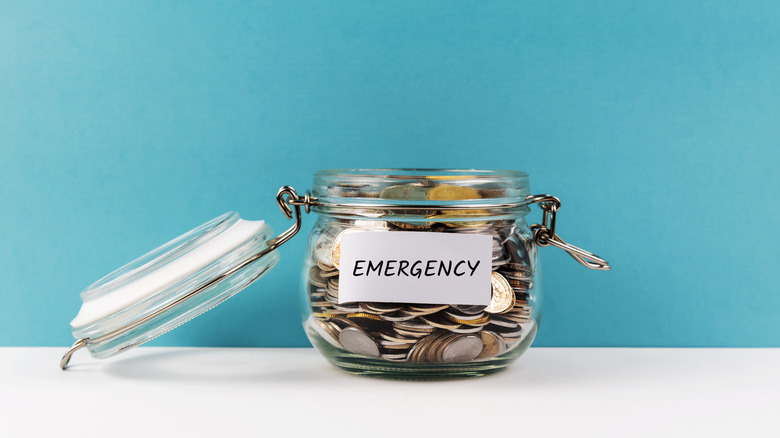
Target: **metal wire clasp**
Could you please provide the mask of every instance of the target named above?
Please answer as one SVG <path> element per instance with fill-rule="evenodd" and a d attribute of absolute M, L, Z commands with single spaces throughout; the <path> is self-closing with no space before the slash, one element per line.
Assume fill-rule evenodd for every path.
<path fill-rule="evenodd" d="M 552 245 L 565 251 L 578 262 L 589 269 L 600 270 L 610 270 L 611 267 L 607 261 L 583 249 L 567 243 L 556 233 L 556 215 L 561 206 L 561 202 L 556 196 L 544 195 L 531 195 L 526 198 L 526 203 L 538 203 L 544 213 L 542 224 L 535 224 L 531 226 L 535 242 L 540 246 L 544 247 Z"/>
<path fill-rule="evenodd" d="M 302 221 L 301 214 L 301 207 L 303 206 L 306 213 L 310 213 L 312 205 L 317 205 L 317 198 L 312 197 L 309 192 L 305 193 L 304 197 L 300 197 L 295 190 L 295 189 L 289 186 L 284 186 L 279 189 L 276 197 L 278 205 L 288 219 L 293 219 L 293 208 L 295 221 L 294 225 L 283 233 L 268 242 L 269 246 L 264 252 L 264 254 L 272 250 L 277 248 L 294 236 L 300 230 Z"/>

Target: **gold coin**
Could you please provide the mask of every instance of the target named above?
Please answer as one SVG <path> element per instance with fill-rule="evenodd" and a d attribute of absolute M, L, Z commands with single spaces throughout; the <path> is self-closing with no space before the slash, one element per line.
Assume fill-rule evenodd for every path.
<path fill-rule="evenodd" d="M 341 242 L 341 238 L 344 232 L 342 232 L 334 239 L 331 252 L 332 256 L 333 263 L 337 270 L 340 270 L 340 258 Z"/>
<path fill-rule="evenodd" d="M 394 200 L 425 200 L 428 190 L 427 188 L 420 184 L 401 184 L 387 187 L 381 191 L 379 197 L 383 199 Z"/>
<path fill-rule="evenodd" d="M 484 330 L 480 333 L 480 337 L 483 343 L 483 349 L 477 357 L 477 359 L 487 358 L 497 356 L 507 351 L 507 345 L 503 338 L 494 332 Z"/>
<path fill-rule="evenodd" d="M 408 361 L 412 362 L 421 363 L 425 362 L 428 354 L 428 350 L 433 342 L 441 335 L 437 333 L 433 333 L 423 338 L 417 343 L 412 346 L 408 354 Z"/>
<path fill-rule="evenodd" d="M 448 201 L 452 201 L 474 199 L 479 199 L 480 195 L 478 190 L 471 187 L 443 184 L 432 188 L 427 192 L 427 200 Z"/>
<path fill-rule="evenodd" d="M 359 228 L 350 228 L 339 233 L 334 240 L 332 246 L 331 253 L 331 257 L 334 265 L 337 270 L 340 270 L 340 259 L 341 243 L 342 237 L 345 233 L 359 231 L 367 231 Z"/>
<path fill-rule="evenodd" d="M 482 325 L 488 323 L 491 319 L 489 315 L 486 315 L 482 317 L 469 320 L 457 318 L 456 316 L 446 313 L 443 315 L 447 319 L 453 322 L 466 325 Z"/>
<path fill-rule="evenodd" d="M 456 340 L 458 335 L 450 333 L 442 335 L 435 339 L 429 348 L 427 352 L 426 359 L 428 362 L 435 363 L 442 362 L 442 358 L 441 356 L 444 350 Z"/>
<path fill-rule="evenodd" d="M 448 225 L 455 227 L 477 225 L 474 221 L 474 219 L 490 213 L 486 210 L 481 210 L 459 209 L 457 210 L 443 210 L 425 217 L 432 220 L 444 222 Z M 438 201 L 455 201 L 475 199 L 480 199 L 480 194 L 478 190 L 471 187 L 467 187 L 454 185 L 443 184 L 435 187 L 429 190 L 427 199 Z M 469 224 L 457 222 L 447 222 L 456 218 L 469 220 Z M 480 221 L 478 224 L 484 224 Z"/>
<path fill-rule="evenodd" d="M 511 286 L 503 276 L 497 272 L 492 272 L 491 278 L 492 294 L 491 301 L 485 311 L 492 314 L 499 313 L 504 313 L 510 311 L 513 307 L 515 303 L 515 295 Z"/>
<path fill-rule="evenodd" d="M 346 315 L 347 318 L 362 318 L 371 319 L 379 321 L 384 321 L 380 316 L 373 314 L 362 312 L 358 312 L 360 313 L 351 313 Z"/>

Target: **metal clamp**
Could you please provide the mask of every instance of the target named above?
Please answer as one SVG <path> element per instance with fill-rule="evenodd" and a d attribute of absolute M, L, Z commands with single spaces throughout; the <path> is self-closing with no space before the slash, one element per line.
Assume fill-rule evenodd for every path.
<path fill-rule="evenodd" d="M 294 214 L 295 222 L 293 226 L 275 238 L 269 240 L 265 248 L 248 259 L 166 305 L 143 317 L 113 331 L 94 339 L 88 338 L 78 339 L 63 356 L 60 363 L 60 368 L 65 371 L 72 356 L 75 352 L 91 343 L 104 342 L 122 335 L 157 317 L 235 273 L 279 247 L 295 235 L 301 228 L 301 206 L 305 206 L 307 214 L 310 210 L 311 195 L 307 192 L 303 198 L 290 186 L 284 186 L 277 192 L 277 202 L 287 218 L 292 219 Z M 289 207 L 293 204 L 294 210 Z"/>
<path fill-rule="evenodd" d="M 542 224 L 535 224 L 531 226 L 535 242 L 540 246 L 545 247 L 551 245 L 559 248 L 565 251 L 578 262 L 589 269 L 600 270 L 610 270 L 611 267 L 607 261 L 583 249 L 567 243 L 556 233 L 556 215 L 561 206 L 561 201 L 556 197 L 549 195 L 531 195 L 526 198 L 526 202 L 530 203 L 538 203 L 542 209 L 544 213 Z"/>

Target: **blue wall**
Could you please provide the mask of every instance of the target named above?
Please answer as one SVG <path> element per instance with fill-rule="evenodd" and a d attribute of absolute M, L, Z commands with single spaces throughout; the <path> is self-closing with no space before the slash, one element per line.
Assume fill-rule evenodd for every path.
<path fill-rule="evenodd" d="M 0 245 L 0 345 L 66 345 L 72 342 L 68 324 L 79 308 L 79 291 L 109 271 L 189 229 L 231 209 L 250 219 L 267 218 L 278 232 L 289 226 L 273 202 L 278 186 L 290 184 L 302 191 L 310 186 L 312 173 L 320 168 L 401 166 L 507 168 L 529 171 L 533 192 L 553 193 L 564 200 L 558 227 L 563 237 L 608 258 L 615 267 L 611 273 L 586 271 L 557 249 L 543 249 L 546 296 L 545 316 L 537 346 L 780 346 L 780 293 L 777 275 L 780 120 L 780 10 L 777 2 L 516 2 L 412 2 L 249 2 L 5 1 L 0 4 Z M 282 262 L 272 273 L 225 304 L 154 342 L 161 345 L 306 346 L 298 315 L 298 284 L 305 237 L 299 237 L 281 249 Z"/>

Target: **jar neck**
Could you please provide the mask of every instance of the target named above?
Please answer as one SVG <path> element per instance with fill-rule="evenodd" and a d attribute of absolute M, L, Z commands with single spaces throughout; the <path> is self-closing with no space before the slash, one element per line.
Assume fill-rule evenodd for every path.
<path fill-rule="evenodd" d="M 352 204 L 331 204 L 319 202 L 312 209 L 318 214 L 334 218 L 379 220 L 413 222 L 457 222 L 461 223 L 490 221 L 495 220 L 510 220 L 522 218 L 530 212 L 528 204 L 519 202 L 515 204 L 480 204 L 447 206 L 435 205 L 418 205 L 414 206 L 404 205 L 393 206 L 386 204 L 379 206 Z"/>
<path fill-rule="evenodd" d="M 336 216 L 351 217 L 434 221 L 444 219 L 452 221 L 488 220 L 496 218 L 522 217 L 529 211 L 526 199 L 529 195 L 528 174 L 516 171 L 499 171 L 432 169 L 348 169 L 344 170 L 329 170 L 317 172 L 314 177 L 313 194 L 317 201 L 313 209 L 319 213 Z"/>

